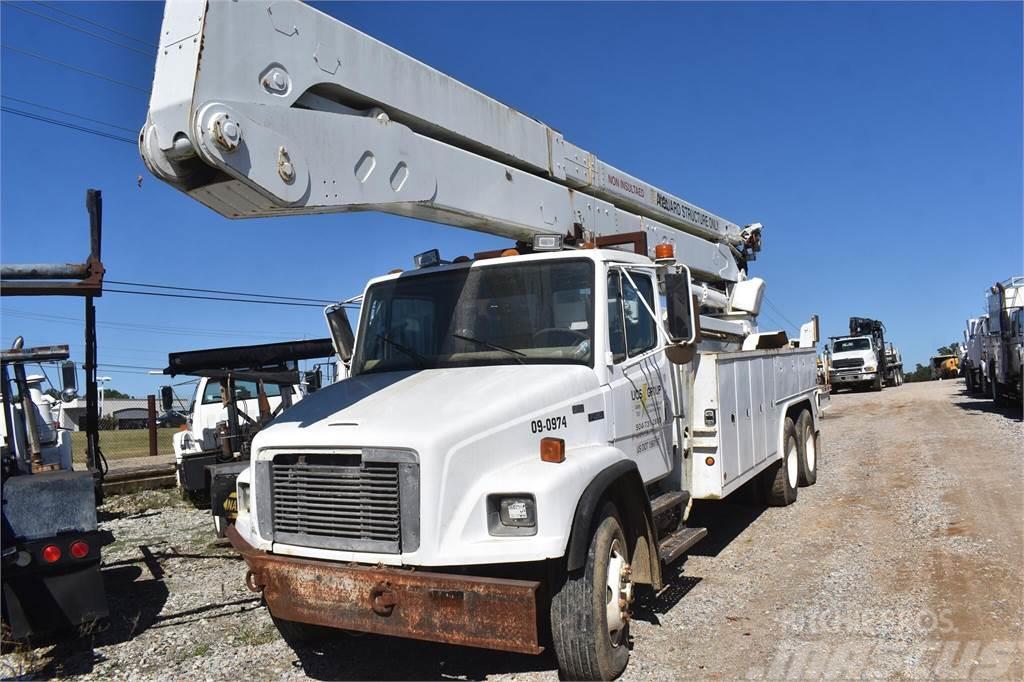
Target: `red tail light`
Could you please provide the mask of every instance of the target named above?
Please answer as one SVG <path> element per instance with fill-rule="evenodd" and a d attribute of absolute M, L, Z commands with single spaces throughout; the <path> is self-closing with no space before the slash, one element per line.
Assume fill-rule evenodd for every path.
<path fill-rule="evenodd" d="M 42 550 L 41 555 L 43 560 L 48 563 L 55 563 L 61 559 L 62 553 L 59 547 L 55 545 L 48 545 Z"/>
<path fill-rule="evenodd" d="M 71 544 L 69 550 L 72 557 L 76 559 L 80 559 L 84 558 L 89 554 L 90 548 L 86 542 L 82 540 L 77 540 Z"/>

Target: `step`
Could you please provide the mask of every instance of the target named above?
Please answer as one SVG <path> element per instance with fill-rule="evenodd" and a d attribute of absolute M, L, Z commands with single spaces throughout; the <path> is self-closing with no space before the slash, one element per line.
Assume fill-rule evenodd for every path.
<path fill-rule="evenodd" d="M 659 541 L 659 556 L 664 564 L 672 563 L 684 553 L 707 535 L 707 529 L 683 527 Z"/>
<path fill-rule="evenodd" d="M 689 499 L 689 493 L 685 491 L 671 491 L 662 494 L 651 500 L 651 508 L 653 517 L 655 518 L 677 506 L 685 505 Z"/>

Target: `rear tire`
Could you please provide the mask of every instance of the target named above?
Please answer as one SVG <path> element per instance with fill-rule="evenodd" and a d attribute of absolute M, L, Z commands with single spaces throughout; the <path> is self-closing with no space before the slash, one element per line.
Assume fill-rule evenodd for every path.
<path fill-rule="evenodd" d="M 799 472 L 798 481 L 800 486 L 810 486 L 816 484 L 818 459 L 818 435 L 815 430 L 812 416 L 808 410 L 803 410 L 796 424 L 799 452 L 798 466 Z"/>
<path fill-rule="evenodd" d="M 798 444 L 796 426 L 790 417 L 786 417 L 784 424 L 783 439 L 783 457 L 763 473 L 764 478 L 765 500 L 769 506 L 786 506 L 793 503 L 797 497 L 797 487 L 799 479 L 799 448 Z"/>
<path fill-rule="evenodd" d="M 614 504 L 606 502 L 596 520 L 584 569 L 568 574 L 551 601 L 551 622 L 553 642 L 562 678 L 569 680 L 613 680 L 625 670 L 630 657 L 628 611 L 632 597 L 633 585 L 628 572 L 628 547 Z M 625 608 L 619 605 L 625 600 Z"/>

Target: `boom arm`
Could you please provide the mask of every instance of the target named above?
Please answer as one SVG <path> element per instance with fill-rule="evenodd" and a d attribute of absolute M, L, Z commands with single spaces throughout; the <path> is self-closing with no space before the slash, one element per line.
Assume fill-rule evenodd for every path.
<path fill-rule="evenodd" d="M 744 229 L 609 165 L 564 139 L 557 131 L 300 2 L 167 1 L 148 119 L 140 137 L 140 150 L 151 172 L 229 218 L 375 209 L 527 241 L 536 233 L 615 235 L 643 231 L 649 244 L 672 242 L 692 270 L 708 281 L 736 282 L 744 278 L 745 262 L 760 248 L 760 228 Z"/>

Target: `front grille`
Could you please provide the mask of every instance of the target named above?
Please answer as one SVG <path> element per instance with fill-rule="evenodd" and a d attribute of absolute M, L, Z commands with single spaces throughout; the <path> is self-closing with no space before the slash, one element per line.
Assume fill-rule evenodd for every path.
<path fill-rule="evenodd" d="M 839 369 L 861 367 L 865 364 L 863 358 L 851 358 L 847 359 L 835 359 L 832 364 L 834 368 Z"/>
<path fill-rule="evenodd" d="M 271 466 L 273 532 L 275 541 L 291 544 L 342 550 L 400 553 L 401 528 L 399 463 L 391 462 L 362 462 L 360 455 L 316 454 L 287 454 L 275 456 Z"/>

